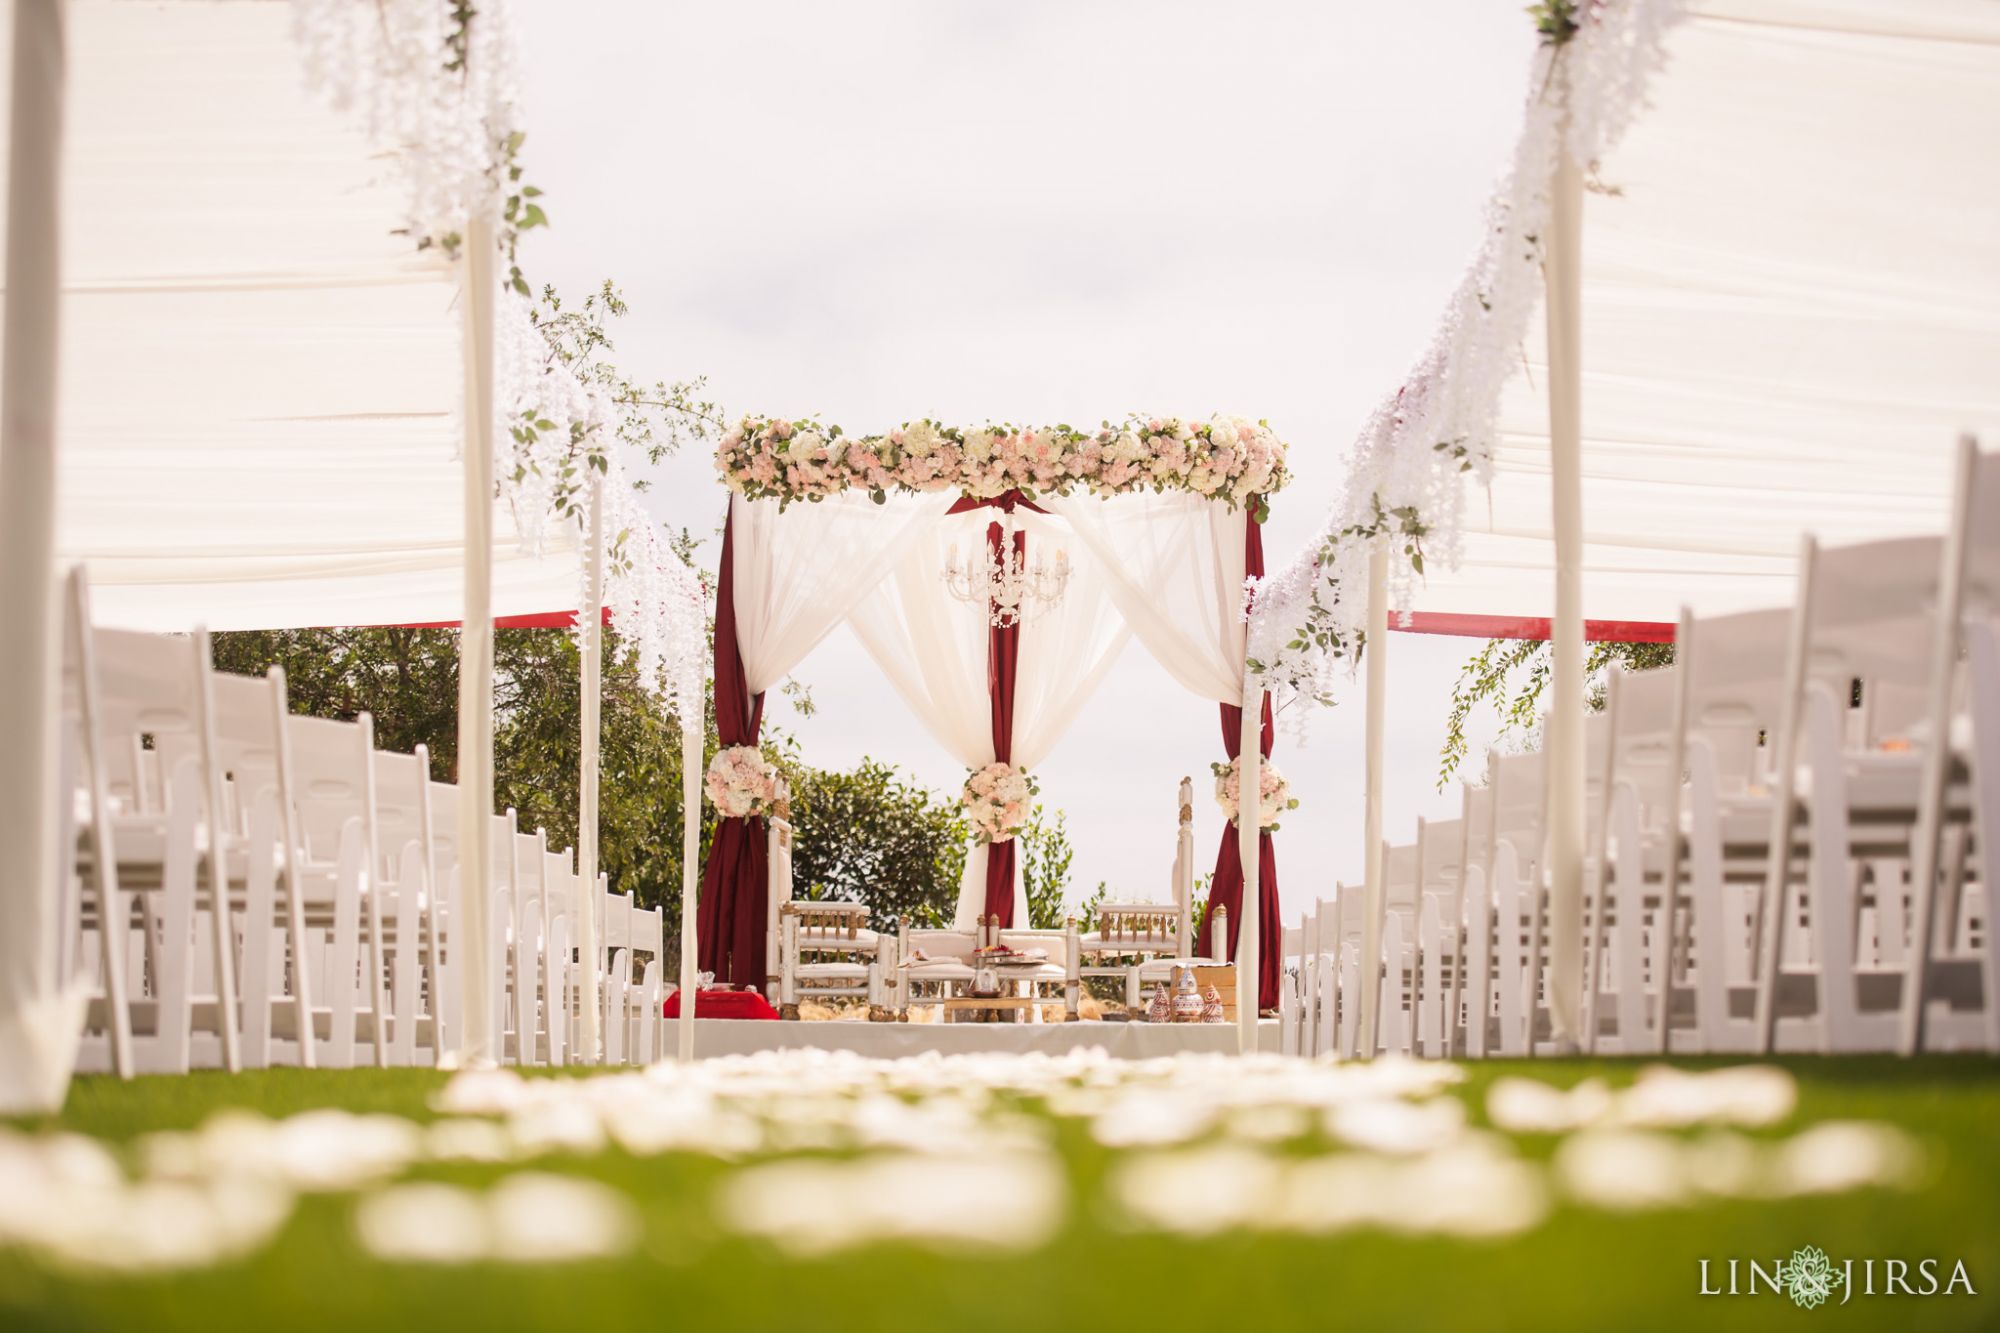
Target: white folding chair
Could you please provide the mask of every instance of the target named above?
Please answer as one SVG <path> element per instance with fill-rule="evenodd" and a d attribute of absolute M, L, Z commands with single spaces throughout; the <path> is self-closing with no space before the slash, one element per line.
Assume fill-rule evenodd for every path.
<path fill-rule="evenodd" d="M 241 839 L 230 837 L 225 819 L 223 774 L 215 738 L 207 635 L 202 630 L 186 637 L 92 628 L 79 669 L 88 683 L 78 687 L 96 715 L 82 746 L 94 789 L 111 813 L 107 824 L 92 813 L 93 851 L 100 838 L 109 845 L 110 864 L 86 867 L 86 874 L 105 887 L 111 915 L 97 926 L 123 934 L 126 892 L 136 894 L 144 925 L 142 951 L 124 954 L 129 989 L 137 966 L 151 984 L 147 1001 L 126 1003 L 127 1018 L 146 1039 L 134 1042 L 135 1065 L 153 1071 L 184 1072 L 195 1057 L 191 1034 L 197 1028 L 218 1038 L 220 1063 L 233 1071 L 241 1066 L 229 862 L 247 855 Z M 194 934 L 205 920 L 206 949 L 197 951 Z M 115 1039 L 116 1020 L 107 1016 Z"/>

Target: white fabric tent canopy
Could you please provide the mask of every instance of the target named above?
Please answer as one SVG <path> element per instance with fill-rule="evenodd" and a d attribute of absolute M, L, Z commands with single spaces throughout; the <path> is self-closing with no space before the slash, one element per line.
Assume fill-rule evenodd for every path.
<path fill-rule="evenodd" d="M 1705 615 L 1789 601 L 1799 535 L 1840 543 L 1942 528 L 1956 434 L 2000 426 L 2000 178 L 1992 148 L 2000 136 L 2000 7 L 1980 0 L 1699 0 L 1666 37 L 1668 65 L 1652 82 L 1648 106 L 1590 179 L 1582 213 L 1583 613 L 1593 619 L 1673 622 L 1684 602 Z M 1548 617 L 1553 608 L 1545 334 L 1539 316 L 1521 346 L 1524 369 L 1506 389 L 1491 496 L 1472 488 L 1465 503 L 1463 558 L 1454 572 L 1434 564 L 1409 604 L 1415 612 Z"/>
<path fill-rule="evenodd" d="M 65 172 L 58 556 L 88 563 L 98 621 L 151 631 L 455 621 L 462 608 L 462 323 L 457 272 L 442 255 L 412 247 L 393 161 L 372 145 L 355 117 L 336 112 L 306 87 L 290 5 L 243 0 L 156 5 L 72 0 Z M 581 600 L 581 544 L 568 526 L 550 524 L 541 554 L 523 550 L 506 504 L 497 502 L 493 612 L 502 617 L 575 610 Z"/>
<path fill-rule="evenodd" d="M 5 456 L 24 483 L 7 506 L 54 514 L 55 563 L 87 566 L 97 621 L 152 631 L 465 621 L 459 781 L 482 798 L 461 802 L 466 986 L 479 994 L 485 981 L 483 836 L 491 785 L 491 619 L 561 623 L 570 612 L 613 608 L 644 669 L 681 708 L 684 752 L 697 755 L 684 789 L 684 850 L 696 845 L 702 595 L 698 580 L 660 541 L 626 489 L 616 456 L 592 496 L 593 542 L 554 515 L 538 476 L 515 483 L 510 457 L 493 501 L 492 437 L 522 410 L 557 418 L 554 440 L 601 428 L 606 405 L 549 359 L 520 302 L 494 301 L 494 127 L 511 132 L 511 36 L 504 3 L 489 3 L 450 75 L 443 11 L 403 2 L 354 10 L 256 0 L 158 4 L 22 0 L 34 79 L 22 79 L 28 192 L 47 206 L 18 211 L 38 226 L 10 273 L 61 273 L 58 301 L 8 301 L 15 327 L 60 330 L 52 449 L 30 392 L 8 399 L 35 420 L 9 436 Z M 0 934 L 19 944 L 0 958 L 0 1031 L 46 997 L 47 981 L 23 961 L 48 946 L 38 905 L 54 861 L 19 835 L 10 839 Z M 25 649 L 0 667 L 14 709 L 1 728 L 14 741 L 52 715 L 49 643 L 23 631 Z M 53 822 L 20 792 L 53 796 L 47 745 L 12 744 L 0 782 L 32 830 Z M 595 866 L 596 671 L 586 669 L 580 855 L 587 883 Z M 427 211 L 423 235 L 463 229 L 465 260 L 419 248 L 410 229 L 413 207 Z M 24 537 L 17 582 L 32 588 L 49 556 L 47 531 Z M 584 1049 L 594 1045 L 595 954 L 585 911 Z M 600 542 L 623 530 L 630 560 L 606 574 Z M 52 379 L 44 359 L 13 357 L 30 391 Z M 51 605 L 52 586 L 25 595 L 10 624 Z M 397 128 L 328 107 L 328 88 Z M 471 1060 L 491 1053 L 475 1019 L 463 1036 Z M 309 92 L 308 64 L 327 89 Z"/>

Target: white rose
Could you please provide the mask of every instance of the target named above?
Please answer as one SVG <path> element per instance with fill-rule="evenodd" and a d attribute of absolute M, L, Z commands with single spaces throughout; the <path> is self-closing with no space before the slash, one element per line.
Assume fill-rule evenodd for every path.
<path fill-rule="evenodd" d="M 935 428 L 927 421 L 920 421 L 906 426 L 903 432 L 904 438 L 903 447 L 910 456 L 916 458 L 926 457 L 936 449 L 940 438 Z"/>
<path fill-rule="evenodd" d="M 810 460 L 815 452 L 825 443 L 817 432 L 808 430 L 799 432 L 793 436 L 787 447 L 787 453 L 791 460 L 798 463 L 804 463 Z"/>
<path fill-rule="evenodd" d="M 964 451 L 968 457 L 980 461 L 990 458 L 993 452 L 995 438 L 992 431 L 981 429 L 967 433 L 964 438 Z"/>
<path fill-rule="evenodd" d="M 1136 462 L 1145 457 L 1146 449 L 1136 434 L 1130 431 L 1123 431 L 1117 437 L 1110 451 L 1119 459 Z"/>

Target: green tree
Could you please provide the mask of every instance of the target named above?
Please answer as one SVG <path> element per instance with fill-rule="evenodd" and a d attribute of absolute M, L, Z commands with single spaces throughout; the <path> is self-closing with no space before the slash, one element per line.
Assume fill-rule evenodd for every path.
<path fill-rule="evenodd" d="M 891 929 L 896 918 L 907 914 L 916 925 L 933 926 L 949 924 L 964 862 L 967 828 L 957 801 L 903 780 L 894 767 L 868 758 L 849 773 L 806 768 L 793 755 L 784 764 L 793 790 L 791 811 L 795 834 L 793 870 L 795 890 L 801 897 L 864 902 L 871 907 L 878 927 Z"/>
<path fill-rule="evenodd" d="M 1464 664 L 1454 685 L 1438 783 L 1442 791 L 1467 757 L 1469 742 L 1464 727 L 1481 704 L 1490 706 L 1501 722 L 1499 740 L 1525 744 L 1533 739 L 1540 727 L 1541 701 L 1549 680 L 1551 657 L 1548 641 L 1493 639 Z M 1673 644 L 1602 642 L 1589 645 L 1585 664 L 1587 709 L 1597 712 L 1604 707 L 1606 674 L 1615 663 L 1629 670 L 1645 670 L 1672 664 Z"/>
<path fill-rule="evenodd" d="M 420 744 L 430 747 L 433 775 L 444 782 L 456 779 L 458 631 L 390 628 L 235 632 L 213 636 L 217 669 L 260 675 L 272 664 L 285 668 L 293 712 L 350 721 L 364 710 L 373 716 L 377 748 L 408 753 Z M 678 720 L 642 687 L 633 657 L 609 628 L 603 638 L 599 862 L 617 892 L 631 892 L 647 906 L 678 901 L 681 875 L 681 762 Z M 515 808 L 522 829 L 546 828 L 553 848 L 574 847 L 579 816 L 581 657 L 573 634 L 563 629 L 500 629 L 495 634 L 495 809 Z M 705 717 L 705 759 L 717 746 L 713 715 Z"/>
<path fill-rule="evenodd" d="M 1066 814 L 1061 811 L 1050 812 L 1038 803 L 1032 810 L 1027 828 L 1017 836 L 1017 872 L 1021 877 L 1029 910 L 1029 926 L 1038 929 L 1061 929 L 1068 912 L 1066 902 L 1073 852 L 1066 830 Z"/>

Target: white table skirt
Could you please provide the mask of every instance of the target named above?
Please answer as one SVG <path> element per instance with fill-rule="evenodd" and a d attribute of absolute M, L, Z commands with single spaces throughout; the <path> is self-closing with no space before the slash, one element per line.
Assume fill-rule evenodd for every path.
<path fill-rule="evenodd" d="M 856 1021 L 788 1022 L 713 1019 L 695 1022 L 695 1050 L 698 1057 L 741 1054 L 779 1048 L 810 1048 L 851 1051 L 872 1057 L 891 1058 L 929 1053 L 1014 1052 L 1060 1052 L 1097 1046 L 1116 1058 L 1144 1059 L 1189 1052 L 1230 1053 L 1237 1051 L 1238 1029 L 1234 1024 L 1162 1024 L 1099 1022 L 1049 1023 L 872 1023 Z M 1279 1048 L 1278 1020 L 1264 1019 L 1259 1024 L 1259 1049 L 1276 1052 Z"/>

